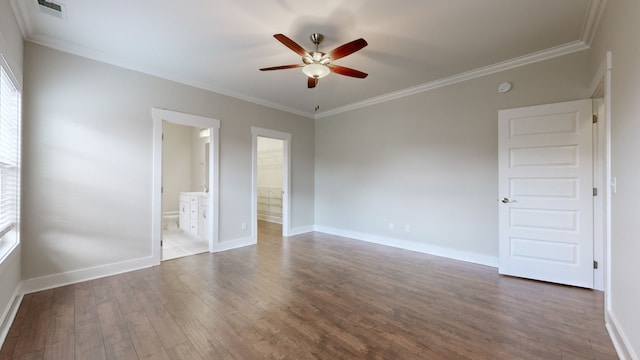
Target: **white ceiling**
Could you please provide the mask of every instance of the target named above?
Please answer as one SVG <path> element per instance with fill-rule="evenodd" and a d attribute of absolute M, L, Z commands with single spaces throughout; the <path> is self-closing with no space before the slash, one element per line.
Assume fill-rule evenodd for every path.
<path fill-rule="evenodd" d="M 298 0 L 102 0 L 52 0 L 65 6 L 66 16 L 62 19 L 43 13 L 35 0 L 12 0 L 25 38 L 31 41 L 72 53 L 310 117 L 320 117 L 379 101 L 425 90 L 446 84 L 586 48 L 589 44 L 603 4 L 602 0 L 329 0 L 318 1 Z M 365 80 L 333 74 L 321 79 L 317 88 L 307 89 L 305 77 L 299 69 L 262 72 L 258 68 L 300 63 L 300 57 L 273 38 L 272 34 L 283 33 L 308 50 L 313 47 L 308 35 L 318 31 L 326 36 L 319 49 L 324 52 L 361 37 L 367 40 L 369 46 L 347 57 L 337 60 L 335 64 L 357 69 L 370 74 Z M 314 114 L 316 103 L 321 109 Z"/>

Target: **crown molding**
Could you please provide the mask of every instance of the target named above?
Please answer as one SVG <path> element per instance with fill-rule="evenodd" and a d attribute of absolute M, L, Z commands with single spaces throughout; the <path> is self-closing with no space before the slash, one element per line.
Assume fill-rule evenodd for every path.
<path fill-rule="evenodd" d="M 588 49 L 588 45 L 582 41 L 577 41 L 491 65 L 404 89 L 314 114 L 275 103 L 213 86 L 203 82 L 194 81 L 147 65 L 74 44 L 39 35 L 35 35 L 27 39 L 30 42 L 68 53 L 131 70 L 165 79 L 245 101 L 312 119 L 318 119 L 384 102 L 393 100 L 484 76 L 561 56 Z"/>
<path fill-rule="evenodd" d="M 203 82 L 193 80 L 128 59 L 118 57 L 102 52 L 74 44 L 60 41 L 41 35 L 35 35 L 31 20 L 27 10 L 27 2 L 18 0 L 10 0 L 15 17 L 25 40 L 61 51 L 161 78 L 241 100 L 312 119 L 318 119 L 408 96 L 515 68 L 588 49 L 595 36 L 607 0 L 590 0 L 580 40 L 487 66 L 454 75 L 419 85 L 363 100 L 358 102 L 316 113 L 306 112 L 262 99 L 219 88 Z"/>
<path fill-rule="evenodd" d="M 589 46 L 591 45 L 597 31 L 607 0 L 591 0 L 589 4 L 588 10 L 585 18 L 585 22 L 581 34 L 580 38 L 583 42 Z"/>
<path fill-rule="evenodd" d="M 588 49 L 588 45 L 582 41 L 576 41 L 567 44 L 548 49 L 487 66 L 440 79 L 405 89 L 393 92 L 380 96 L 374 97 L 358 102 L 318 113 L 315 117 L 317 119 L 381 103 L 424 92 L 466 81 L 542 61 Z"/>
<path fill-rule="evenodd" d="M 28 39 L 33 33 L 33 28 L 32 23 L 26 8 L 28 2 L 17 0 L 9 0 L 13 11 L 14 17 L 16 20 L 20 29 L 23 39 Z"/>
<path fill-rule="evenodd" d="M 101 62 L 168 80 L 234 98 L 278 110 L 313 119 L 313 114 L 288 107 L 261 99 L 249 96 L 232 91 L 212 86 L 206 83 L 191 80 L 160 69 L 154 68 L 146 64 L 136 62 L 129 59 L 122 58 L 74 44 L 39 35 L 35 35 L 26 40 L 30 42 L 57 50 Z"/>

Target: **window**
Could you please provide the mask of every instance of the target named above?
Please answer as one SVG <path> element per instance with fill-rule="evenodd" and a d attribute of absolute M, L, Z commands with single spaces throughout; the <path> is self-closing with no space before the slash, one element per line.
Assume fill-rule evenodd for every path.
<path fill-rule="evenodd" d="M 20 93 L 0 62 L 0 261 L 19 243 L 20 195 L 20 128 L 21 124 Z"/>

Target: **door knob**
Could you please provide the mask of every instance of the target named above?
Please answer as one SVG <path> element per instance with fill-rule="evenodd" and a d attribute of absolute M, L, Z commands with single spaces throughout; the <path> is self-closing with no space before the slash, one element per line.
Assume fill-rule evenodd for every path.
<path fill-rule="evenodd" d="M 504 198 L 500 201 L 503 203 L 509 203 L 510 201 L 509 199 L 505 197 L 506 198 Z"/>

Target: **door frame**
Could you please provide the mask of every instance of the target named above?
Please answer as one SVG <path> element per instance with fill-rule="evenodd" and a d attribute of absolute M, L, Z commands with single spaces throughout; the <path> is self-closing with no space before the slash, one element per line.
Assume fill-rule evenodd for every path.
<path fill-rule="evenodd" d="M 611 88 L 612 52 L 607 52 L 592 81 L 590 88 L 592 98 L 604 98 L 604 114 L 600 114 L 596 128 L 598 133 L 598 148 L 594 155 L 594 165 L 597 161 L 597 172 L 594 170 L 594 185 L 596 180 L 602 196 L 594 198 L 594 246 L 599 248 L 602 255 L 602 270 L 598 280 L 598 269 L 594 275 L 594 289 L 605 291 L 605 312 L 611 311 L 611 196 L 615 186 L 612 182 L 611 169 Z"/>
<path fill-rule="evenodd" d="M 283 141 L 283 180 L 282 185 L 283 189 L 282 204 L 282 236 L 287 237 L 290 232 L 290 191 L 291 183 L 290 179 L 291 173 L 290 169 L 291 167 L 291 134 L 273 130 L 256 127 L 251 127 L 252 137 L 252 163 L 251 202 L 251 237 L 253 243 L 257 243 L 257 224 L 258 220 L 257 213 L 257 152 L 258 149 L 257 142 L 257 137 L 263 137 L 281 140 Z"/>
<path fill-rule="evenodd" d="M 153 128 L 153 144 L 152 221 L 151 247 L 153 260 L 156 265 L 160 263 L 161 259 L 162 219 L 162 171 L 163 121 L 189 126 L 210 129 L 209 142 L 209 181 L 208 186 L 210 195 L 208 201 L 208 208 L 211 214 L 208 226 L 209 252 L 214 252 L 219 243 L 219 137 L 220 121 L 216 119 L 168 110 L 157 108 L 152 108 Z"/>

